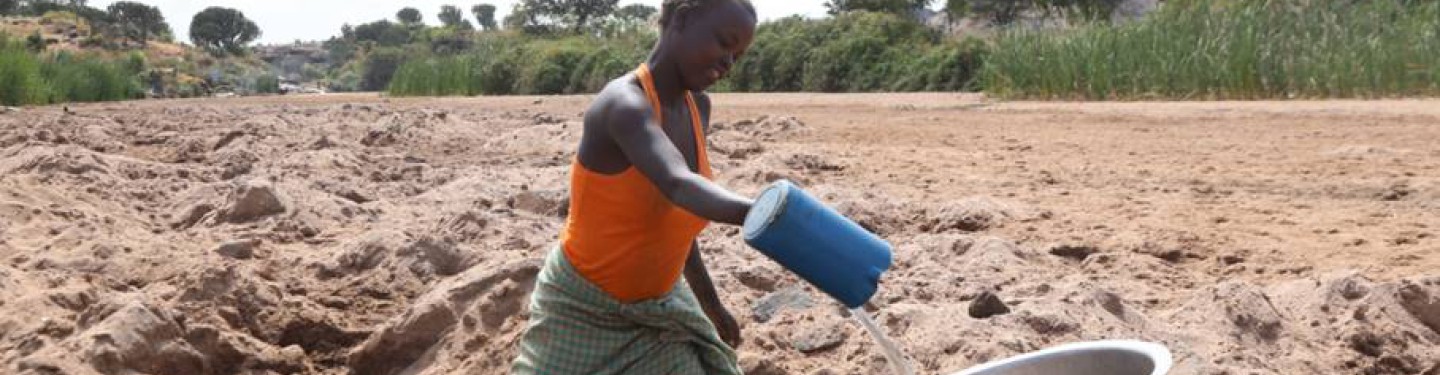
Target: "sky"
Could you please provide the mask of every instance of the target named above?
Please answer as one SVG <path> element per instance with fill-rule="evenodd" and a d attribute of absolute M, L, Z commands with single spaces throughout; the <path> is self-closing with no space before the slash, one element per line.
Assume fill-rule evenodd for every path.
<path fill-rule="evenodd" d="M 188 30 L 190 21 L 196 13 L 210 6 L 218 6 L 238 9 L 258 25 L 263 33 L 257 43 L 268 44 L 289 43 L 295 41 L 323 40 L 338 34 L 342 25 L 348 23 L 354 25 L 382 19 L 394 19 L 395 12 L 405 7 L 414 7 L 421 11 L 427 24 L 438 24 L 437 14 L 442 5 L 456 5 L 466 12 L 467 19 L 472 18 L 468 11 L 473 4 L 490 3 L 497 7 L 497 20 L 503 20 L 518 0 L 419 0 L 399 1 L 363 0 L 136 0 L 142 3 L 159 7 L 180 42 L 188 40 Z M 824 16 L 823 0 L 755 0 L 755 5 L 762 21 L 798 14 L 813 17 Z M 637 3 L 658 7 L 662 0 L 620 0 L 621 5 Z M 89 5 L 102 9 L 117 0 L 90 0 Z"/>

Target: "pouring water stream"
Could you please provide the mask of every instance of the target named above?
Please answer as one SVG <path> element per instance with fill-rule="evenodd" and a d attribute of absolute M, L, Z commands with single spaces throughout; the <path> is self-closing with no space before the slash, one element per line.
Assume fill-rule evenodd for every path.
<path fill-rule="evenodd" d="M 912 365 L 905 357 L 898 347 L 875 323 L 862 308 L 858 307 L 850 310 L 852 316 L 868 331 L 878 344 L 882 347 L 893 374 L 900 375 L 915 375 L 915 371 Z"/>

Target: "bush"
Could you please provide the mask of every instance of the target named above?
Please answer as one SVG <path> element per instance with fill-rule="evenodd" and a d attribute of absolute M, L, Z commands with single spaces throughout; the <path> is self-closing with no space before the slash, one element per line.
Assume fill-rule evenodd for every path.
<path fill-rule="evenodd" d="M 127 71 L 123 62 L 105 61 L 99 58 L 74 55 L 62 52 L 53 56 L 51 60 L 41 66 L 41 71 L 50 89 L 51 98 L 48 103 L 73 102 L 109 101 L 130 99 L 138 97 L 141 91 L 134 72 Z"/>
<path fill-rule="evenodd" d="M 269 74 L 263 74 L 256 77 L 253 84 L 253 88 L 256 93 L 265 94 L 276 94 L 280 92 L 279 83 L 279 79 L 275 75 Z"/>
<path fill-rule="evenodd" d="M 856 12 L 825 20 L 786 19 L 761 25 L 749 51 L 727 79 L 712 89 L 716 91 L 899 91 L 972 89 L 987 47 L 977 40 L 943 41 L 937 33 L 900 17 L 888 14 Z M 470 53 L 459 56 L 413 59 L 398 70 L 387 91 L 396 96 L 438 95 L 567 94 L 598 91 L 611 80 L 632 69 L 646 58 L 657 37 L 652 33 L 635 33 L 613 38 L 581 36 L 546 38 L 493 32 L 478 37 Z"/>
<path fill-rule="evenodd" d="M 17 105 L 46 104 L 70 102 L 108 101 L 138 98 L 142 93 L 138 79 L 139 71 L 133 69 L 133 62 L 107 60 L 98 56 L 76 55 L 66 52 L 57 53 L 46 57 L 30 53 L 22 43 L 12 41 L 0 34 L 0 104 L 13 106 Z"/>
<path fill-rule="evenodd" d="M 362 90 L 373 91 L 384 90 L 390 83 L 395 72 L 406 59 L 406 52 L 400 48 L 388 47 L 380 47 L 370 52 L 365 59 L 361 86 Z"/>
<path fill-rule="evenodd" d="M 25 47 L 16 43 L 11 43 L 4 35 L 0 33 L 0 104 L 11 106 L 30 104 L 43 103 L 48 96 L 45 86 L 41 78 L 38 59 L 26 51 Z"/>
<path fill-rule="evenodd" d="M 400 68 L 388 89 L 390 94 L 400 96 L 441 95 L 567 94 L 597 91 L 610 80 L 633 68 L 643 56 L 643 46 L 653 43 L 653 37 L 641 36 L 607 39 L 580 36 L 556 39 L 536 38 L 517 34 L 489 34 L 478 38 L 469 53 L 456 56 L 445 56 L 412 60 Z"/>
<path fill-rule="evenodd" d="M 43 38 L 38 30 L 30 34 L 26 39 L 26 48 L 33 53 L 38 53 L 42 52 L 46 49 L 47 45 L 46 41 Z"/>
<path fill-rule="evenodd" d="M 516 84 L 516 93 L 527 94 L 545 94 L 558 93 L 567 94 L 577 92 L 576 87 L 581 85 L 573 78 L 578 75 L 583 77 L 587 71 L 578 69 L 586 56 L 586 46 L 583 41 L 573 40 L 563 40 L 555 42 L 536 44 L 520 61 L 518 78 Z"/>
<path fill-rule="evenodd" d="M 987 48 L 985 43 L 975 39 L 947 40 L 928 28 L 891 14 L 863 12 L 849 12 L 827 20 L 785 19 L 762 25 L 748 54 L 732 72 L 731 78 L 719 86 L 719 90 L 771 92 L 800 91 L 849 92 L 944 90 L 974 89 L 977 75 Z"/>
<path fill-rule="evenodd" d="M 1016 98 L 1106 99 L 1243 99 L 1311 97 L 1372 97 L 1440 94 L 1440 15 L 1440 1 L 1379 0 L 1359 2 L 1349 0 L 1275 1 L 1184 0 L 1167 2 L 1162 10 L 1143 21 L 1120 26 L 1092 25 L 1076 31 L 1044 32 L 1017 30 L 1001 36 L 983 74 L 987 90 L 1000 96 Z"/>

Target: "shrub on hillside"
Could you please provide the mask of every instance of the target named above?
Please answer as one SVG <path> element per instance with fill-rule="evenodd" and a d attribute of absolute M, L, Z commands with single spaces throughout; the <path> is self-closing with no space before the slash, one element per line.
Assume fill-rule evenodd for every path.
<path fill-rule="evenodd" d="M 10 43 L 4 35 L 0 35 L 0 104 L 13 106 L 43 102 L 46 95 L 44 91 L 45 87 L 41 79 L 38 59 L 27 52 L 25 48 L 17 43 Z"/>
<path fill-rule="evenodd" d="M 276 94 L 280 92 L 279 81 L 278 77 L 272 74 L 261 74 L 254 79 L 253 88 L 256 93 L 265 94 Z"/>
<path fill-rule="evenodd" d="M 365 59 L 361 85 L 362 89 L 372 91 L 384 90 L 390 82 L 395 72 L 406 59 L 406 53 L 403 49 L 391 47 L 381 47 L 369 52 Z"/>
<path fill-rule="evenodd" d="M 140 71 L 144 69 L 143 62 L 136 68 L 133 59 L 111 60 L 98 56 L 73 54 L 68 52 L 62 52 L 49 55 L 41 55 L 29 52 L 22 42 L 10 41 L 8 37 L 0 34 L 0 104 L 13 105 L 47 104 L 69 102 L 108 101 L 129 99 L 139 97 L 142 92 L 138 79 Z"/>

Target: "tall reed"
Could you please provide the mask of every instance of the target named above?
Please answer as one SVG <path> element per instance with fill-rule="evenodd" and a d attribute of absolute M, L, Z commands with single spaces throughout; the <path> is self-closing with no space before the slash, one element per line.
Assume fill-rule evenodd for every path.
<path fill-rule="evenodd" d="M 1016 30 L 1000 35 L 981 75 L 987 91 L 1002 97 L 1048 99 L 1235 99 L 1424 96 L 1440 94 L 1440 2 L 1396 0 L 1353 1 L 1349 0 L 1176 0 L 1167 2 L 1159 12 L 1139 22 L 1115 26 L 1099 24 L 1075 30 L 1038 31 Z"/>

